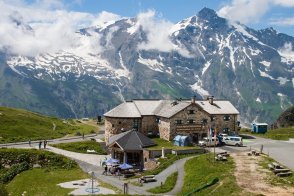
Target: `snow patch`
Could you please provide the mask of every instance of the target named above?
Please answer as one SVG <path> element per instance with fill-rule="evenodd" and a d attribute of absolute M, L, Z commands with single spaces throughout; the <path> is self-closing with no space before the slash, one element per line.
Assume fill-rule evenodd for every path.
<path fill-rule="evenodd" d="M 272 62 L 265 61 L 261 61 L 260 63 L 267 67 L 270 67 L 271 63 Z"/>
<path fill-rule="evenodd" d="M 145 59 L 140 56 L 142 55 L 139 55 L 139 57 L 138 62 L 145 65 L 149 68 L 155 71 L 162 72 L 163 72 L 163 68 L 165 67 L 163 63 L 162 62 L 158 62 L 158 60 L 154 59 Z M 170 70 L 171 72 L 171 69 Z"/>
<path fill-rule="evenodd" d="M 277 80 L 279 81 L 280 85 L 284 85 L 285 84 L 289 81 L 291 81 L 286 78 L 280 77 L 278 77 Z"/>
<path fill-rule="evenodd" d="M 260 73 L 260 76 L 270 78 L 272 80 L 276 80 L 274 78 L 265 72 L 264 72 L 259 69 L 258 69 Z"/>
<path fill-rule="evenodd" d="M 257 96 L 256 102 L 257 102 L 261 103 L 261 99 L 258 97 Z"/>
<path fill-rule="evenodd" d="M 202 71 L 202 76 L 204 74 L 211 64 L 211 62 L 212 60 L 208 61 L 204 64 L 204 67 Z"/>

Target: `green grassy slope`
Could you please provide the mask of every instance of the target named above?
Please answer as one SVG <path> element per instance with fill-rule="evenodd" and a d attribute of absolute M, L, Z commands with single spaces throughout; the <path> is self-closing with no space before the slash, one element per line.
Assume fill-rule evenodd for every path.
<path fill-rule="evenodd" d="M 11 142 L 34 140 L 45 139 L 51 139 L 61 137 L 68 135 L 74 135 L 78 133 L 85 133 L 85 134 L 98 130 L 95 127 L 78 123 L 72 120 L 71 121 L 63 122 L 62 120 L 55 117 L 50 117 L 24 110 L 4 107 L 0 107 L 0 143 Z"/>
<path fill-rule="evenodd" d="M 294 138 L 294 127 L 289 127 L 285 128 L 281 128 L 277 129 L 269 130 L 267 132 L 263 134 L 259 133 L 252 133 L 250 129 L 241 129 L 241 133 L 244 134 L 248 134 L 260 137 L 268 138 L 276 140 L 289 140 L 289 138 Z"/>

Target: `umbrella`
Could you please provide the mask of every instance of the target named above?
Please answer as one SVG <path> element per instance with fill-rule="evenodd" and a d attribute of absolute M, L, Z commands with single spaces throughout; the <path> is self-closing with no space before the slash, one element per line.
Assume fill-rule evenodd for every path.
<path fill-rule="evenodd" d="M 111 158 L 110 158 L 104 162 L 108 165 L 110 165 L 116 164 L 120 161 L 119 160 Z"/>
<path fill-rule="evenodd" d="M 133 168 L 133 166 L 126 163 L 122 163 L 124 164 L 119 165 L 119 168 L 124 169 L 129 169 Z"/>

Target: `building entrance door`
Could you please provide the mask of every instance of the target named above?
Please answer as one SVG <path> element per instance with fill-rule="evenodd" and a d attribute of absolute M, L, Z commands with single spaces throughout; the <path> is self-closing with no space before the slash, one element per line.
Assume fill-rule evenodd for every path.
<path fill-rule="evenodd" d="M 198 144 L 199 140 L 199 134 L 195 133 L 191 135 L 193 143 L 194 143 Z"/>

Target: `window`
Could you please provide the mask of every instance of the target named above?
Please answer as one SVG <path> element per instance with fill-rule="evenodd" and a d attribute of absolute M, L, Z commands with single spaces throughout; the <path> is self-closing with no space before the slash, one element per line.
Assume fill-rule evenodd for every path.
<path fill-rule="evenodd" d="M 134 119 L 133 122 L 133 128 L 137 130 L 138 130 L 139 124 L 139 119 Z"/>
<path fill-rule="evenodd" d="M 196 122 L 192 119 L 188 119 L 187 122 L 189 124 L 194 124 Z"/>
<path fill-rule="evenodd" d="M 176 124 L 182 124 L 182 120 L 176 120 Z"/>
<path fill-rule="evenodd" d="M 223 133 L 227 133 L 231 130 L 229 128 L 223 128 Z"/>
<path fill-rule="evenodd" d="M 160 124 L 160 118 L 158 117 L 156 117 L 156 123 Z"/>
<path fill-rule="evenodd" d="M 114 124 L 112 124 L 112 127 L 114 127 Z"/>
<path fill-rule="evenodd" d="M 118 124 L 121 124 L 121 121 L 119 121 Z"/>
<path fill-rule="evenodd" d="M 215 121 L 216 117 L 212 116 L 210 118 L 211 121 Z"/>
<path fill-rule="evenodd" d="M 229 121 L 230 120 L 230 116 L 228 115 L 227 115 L 223 117 L 224 121 Z"/>
<path fill-rule="evenodd" d="M 188 114 L 195 114 L 195 111 L 193 110 L 188 110 Z"/>
<path fill-rule="evenodd" d="M 204 118 L 203 120 L 202 118 L 202 122 L 201 120 L 202 124 L 207 124 L 208 120 Z"/>

